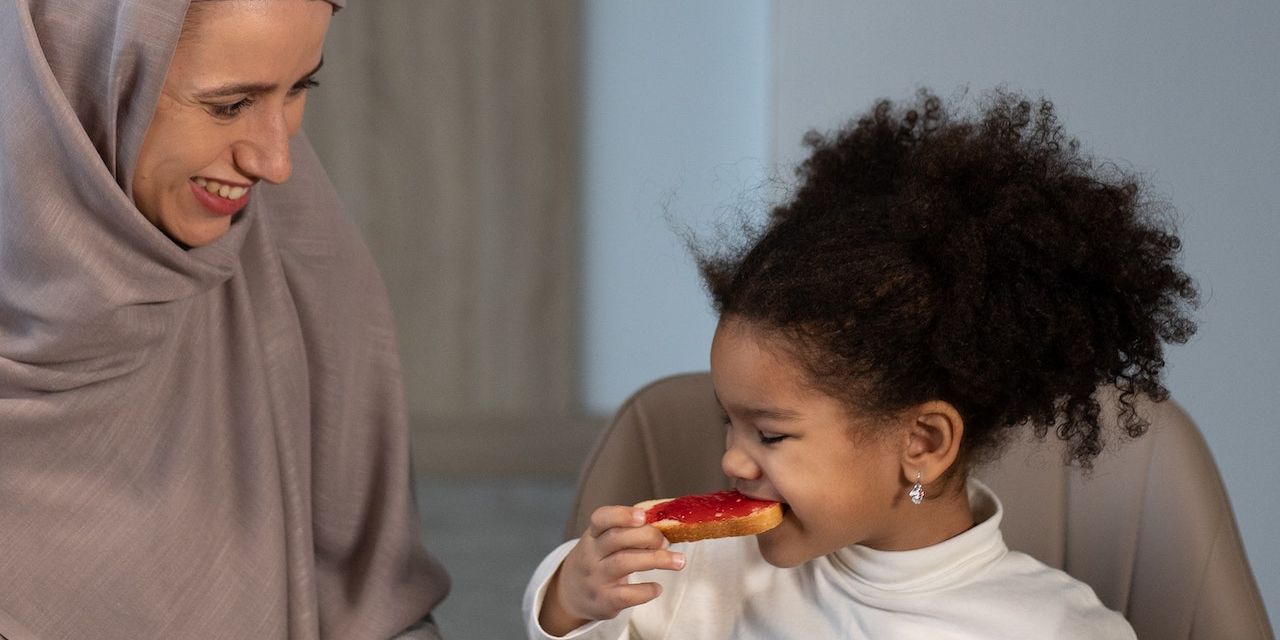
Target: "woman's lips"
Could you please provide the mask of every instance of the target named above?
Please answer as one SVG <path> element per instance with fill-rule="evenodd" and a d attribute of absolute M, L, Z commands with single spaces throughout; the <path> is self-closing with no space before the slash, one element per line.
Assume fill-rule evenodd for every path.
<path fill-rule="evenodd" d="M 250 190 L 248 187 L 227 185 L 203 178 L 194 178 L 189 181 L 189 185 L 196 200 L 206 209 L 217 216 L 230 216 L 242 209 L 248 203 Z M 230 196 L 238 197 L 224 197 L 210 192 L 209 188 L 216 188 Z"/>

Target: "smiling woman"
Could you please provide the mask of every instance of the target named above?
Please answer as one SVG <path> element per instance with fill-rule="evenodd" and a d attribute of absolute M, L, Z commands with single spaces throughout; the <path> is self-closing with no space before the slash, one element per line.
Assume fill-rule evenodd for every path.
<path fill-rule="evenodd" d="M 0 572 L 0 638 L 72 638 L 437 638 L 430 612 L 449 589 L 446 573 L 422 548 L 410 482 L 409 446 L 398 356 L 387 299 L 370 256 L 349 221 L 299 126 L 337 0 L 229 0 L 186 2 L 27 0 L 0 3 L 0 266 Z"/>
<path fill-rule="evenodd" d="M 187 246 L 201 246 L 223 235 L 229 227 L 231 217 L 245 207 L 256 182 L 283 183 L 290 175 L 289 139 L 300 129 L 307 91 L 313 85 L 333 8 L 326 2 L 206 2 L 192 3 L 163 86 L 151 125 L 145 137 L 133 183 L 134 199 L 143 215 L 175 241 Z"/>

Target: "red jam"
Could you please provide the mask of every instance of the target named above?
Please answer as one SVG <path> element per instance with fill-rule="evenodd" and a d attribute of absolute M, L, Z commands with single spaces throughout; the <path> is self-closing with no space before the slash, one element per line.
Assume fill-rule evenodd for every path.
<path fill-rule="evenodd" d="M 646 513 L 646 523 L 652 523 L 663 520 L 671 519 L 686 523 L 725 519 L 748 515 L 760 509 L 776 504 L 774 501 L 750 498 L 734 490 L 726 490 L 713 493 L 680 497 L 651 507 Z"/>

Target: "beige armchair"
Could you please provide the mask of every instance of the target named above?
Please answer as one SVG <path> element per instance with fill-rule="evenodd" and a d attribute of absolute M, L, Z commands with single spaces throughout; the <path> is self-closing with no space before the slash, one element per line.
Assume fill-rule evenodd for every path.
<path fill-rule="evenodd" d="M 1028 439 L 1013 444 L 997 462 L 977 471 L 1005 504 L 1004 534 L 1009 547 L 1027 553 L 1091 585 L 1106 606 L 1124 613 L 1142 639 L 1246 640 L 1274 638 L 1217 469 L 1196 426 L 1174 402 L 1142 404 L 1138 410 L 1151 420 L 1151 432 L 1134 441 L 1111 443 L 1088 476 L 1063 464 L 1059 444 Z M 646 499 L 712 491 L 729 486 L 718 465 L 723 446 L 722 419 L 706 372 L 667 377 L 642 388 L 623 405 L 583 466 L 566 536 L 579 536 L 594 508 L 607 504 L 630 504 Z"/>

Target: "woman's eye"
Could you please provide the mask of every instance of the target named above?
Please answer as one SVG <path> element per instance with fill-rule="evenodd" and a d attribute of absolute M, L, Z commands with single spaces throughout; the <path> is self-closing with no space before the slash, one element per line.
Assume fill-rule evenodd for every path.
<path fill-rule="evenodd" d="M 226 119 L 234 118 L 243 110 L 253 105 L 255 100 L 251 97 L 250 96 L 233 103 L 220 105 L 211 105 L 211 110 L 214 116 L 219 118 Z"/>
<path fill-rule="evenodd" d="M 291 87 L 288 93 L 291 96 L 295 96 L 308 90 L 319 86 L 320 83 L 314 78 L 308 78 Z"/>
<path fill-rule="evenodd" d="M 767 445 L 772 445 L 788 437 L 786 435 L 760 431 L 759 434 L 760 443 Z"/>

